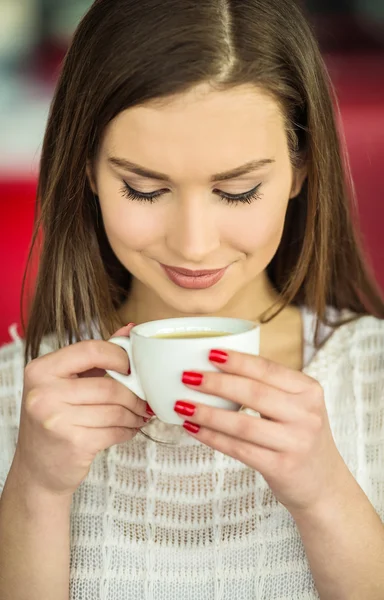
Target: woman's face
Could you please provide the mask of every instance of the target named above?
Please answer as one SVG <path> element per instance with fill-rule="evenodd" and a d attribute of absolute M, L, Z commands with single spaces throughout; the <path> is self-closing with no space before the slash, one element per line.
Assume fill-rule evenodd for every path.
<path fill-rule="evenodd" d="M 289 199 L 298 194 L 303 177 L 293 172 L 290 162 L 284 122 L 278 105 L 271 97 L 254 87 L 239 87 L 230 91 L 213 91 L 206 86 L 200 86 L 186 94 L 174 97 L 161 104 L 153 102 L 124 111 L 111 122 L 104 135 L 95 170 L 94 190 L 98 194 L 107 237 L 117 257 L 143 289 L 149 290 L 175 312 L 186 314 L 214 314 L 219 312 L 251 285 L 262 279 L 266 268 L 279 246 Z M 193 271 L 226 269 L 218 275 L 186 278 L 166 269 L 163 265 Z M 152 200 L 135 198 L 129 187 L 146 196 L 156 195 Z M 253 162 L 253 168 L 240 169 L 241 174 L 221 175 Z M 149 177 L 124 163 L 134 163 L 143 170 L 153 172 Z"/>

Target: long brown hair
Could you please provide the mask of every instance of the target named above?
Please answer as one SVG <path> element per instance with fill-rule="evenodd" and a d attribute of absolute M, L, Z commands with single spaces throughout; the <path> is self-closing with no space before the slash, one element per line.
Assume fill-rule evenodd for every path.
<path fill-rule="evenodd" d="M 87 160 L 91 165 L 97 154 L 103 132 L 110 121 L 125 109 L 152 100 L 161 100 L 205 82 L 220 91 L 246 84 L 261 86 L 281 104 L 285 116 L 289 146 L 293 165 L 306 162 L 308 175 L 300 194 L 289 203 L 283 236 L 276 254 L 268 267 L 268 276 L 282 299 L 279 310 L 264 320 L 270 320 L 288 304 L 306 304 L 324 321 L 326 305 L 352 311 L 355 315 L 372 314 L 384 319 L 384 305 L 378 288 L 364 261 L 354 219 L 355 208 L 347 161 L 338 137 L 334 109 L 336 98 L 310 25 L 295 0 L 161 0 L 96 0 L 78 27 L 63 65 L 51 108 L 43 145 L 34 231 L 28 265 L 36 250 L 39 260 L 38 276 L 32 292 L 26 331 L 25 360 L 36 357 L 43 335 L 55 333 L 60 347 L 69 342 L 92 336 L 95 323 L 102 337 L 107 338 L 120 326 L 117 310 L 129 291 L 131 277 L 112 251 L 104 230 L 97 197 L 92 193 L 86 171 Z M 22 293 L 22 311 L 28 268 L 27 264 Z"/>

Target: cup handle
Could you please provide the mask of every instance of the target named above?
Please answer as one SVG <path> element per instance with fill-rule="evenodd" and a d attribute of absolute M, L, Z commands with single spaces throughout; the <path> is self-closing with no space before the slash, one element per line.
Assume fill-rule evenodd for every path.
<path fill-rule="evenodd" d="M 134 364 L 132 354 L 132 340 L 128 337 L 121 336 L 119 337 L 114 337 L 108 340 L 108 341 L 117 345 L 127 352 L 129 358 L 131 374 L 125 375 L 115 371 L 107 370 L 106 371 L 110 376 L 124 385 L 140 398 L 146 400 L 145 394 L 143 390 L 136 370 Z"/>

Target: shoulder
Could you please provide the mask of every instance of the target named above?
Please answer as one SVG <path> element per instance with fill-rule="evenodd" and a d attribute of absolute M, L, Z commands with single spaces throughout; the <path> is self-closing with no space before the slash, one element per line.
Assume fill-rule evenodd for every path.
<path fill-rule="evenodd" d="M 354 331 L 357 338 L 362 338 L 366 339 L 372 343 L 381 343 L 382 347 L 384 346 L 384 319 L 379 319 L 373 316 L 364 316 L 356 320 L 355 323 Z"/>
<path fill-rule="evenodd" d="M 24 363 L 25 341 L 21 338 L 17 337 L 14 341 L 0 345 L 0 370 L 4 369 L 17 364 Z M 40 345 L 38 355 L 41 356 L 53 351 L 57 349 L 57 341 L 55 336 L 45 336 Z M 3 385 L 3 381 L 0 379 L 0 389 Z"/>
<path fill-rule="evenodd" d="M 24 363 L 24 344 L 23 340 L 19 339 L 17 340 L 0 346 L 0 398 L 2 397 L 17 385 L 19 367 Z"/>
<path fill-rule="evenodd" d="M 384 407 L 384 320 L 369 316 L 364 316 L 338 327 L 324 347 L 323 366 L 328 368 L 328 380 L 336 389 L 340 384 L 346 392 L 347 389 L 353 390 L 353 397 L 360 406 L 365 406 L 367 410 L 376 410 L 381 411 Z"/>
<path fill-rule="evenodd" d="M 23 384 L 25 361 L 24 357 L 25 353 L 25 341 L 17 334 L 15 326 L 11 326 L 8 331 L 13 338 L 13 341 L 0 346 L 0 399 L 8 398 L 14 394 L 21 393 Z M 58 349 L 58 344 L 57 337 L 53 334 L 43 337 L 39 347 L 38 356 L 42 356 Z M 0 416 L 1 414 L 1 406 L 4 403 L 0 401 Z"/>
<path fill-rule="evenodd" d="M 20 341 L 15 341 L 0 347 L 0 494 L 2 490 L 11 465 L 16 446 L 18 434 L 18 429 L 23 383 L 23 376 L 24 344 Z"/>
<path fill-rule="evenodd" d="M 352 313 L 348 311 L 343 311 L 337 312 L 335 311 L 331 313 L 329 311 L 327 315 L 334 324 L 326 326 L 328 335 L 324 339 L 325 343 L 324 350 L 327 352 L 342 352 L 356 358 L 368 349 L 373 353 L 380 355 L 384 350 L 384 320 L 370 315 L 362 316 L 356 316 Z"/>
<path fill-rule="evenodd" d="M 383 408 L 384 404 L 384 321 L 368 315 L 357 320 L 351 329 L 351 338 L 349 346 L 349 351 L 350 359 L 354 372 L 354 378 L 356 383 L 360 382 L 363 392 L 365 389 L 365 396 L 376 397 L 376 399 Z"/>
<path fill-rule="evenodd" d="M 339 336 L 339 343 L 340 347 L 347 351 L 350 357 L 353 362 L 366 361 L 370 359 L 379 361 L 378 366 L 384 367 L 383 361 L 384 357 L 384 320 L 371 316 L 363 316 L 355 320 L 340 327 Z"/>
<path fill-rule="evenodd" d="M 351 313 L 344 312 L 338 314 L 333 323 L 354 319 L 333 327 L 332 333 L 326 340 L 307 370 L 317 379 L 321 379 L 325 385 L 331 385 L 334 390 L 339 384 L 345 389 L 351 386 L 357 396 L 366 398 L 369 396 L 380 404 L 384 405 L 384 320 L 371 316 L 354 317 Z"/>

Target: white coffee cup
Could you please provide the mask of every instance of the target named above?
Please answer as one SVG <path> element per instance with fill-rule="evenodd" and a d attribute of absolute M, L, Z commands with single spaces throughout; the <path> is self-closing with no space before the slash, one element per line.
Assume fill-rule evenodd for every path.
<path fill-rule="evenodd" d="M 232 318 L 210 317 L 187 317 L 153 321 L 135 326 L 130 332 L 130 337 L 116 337 L 108 340 L 126 350 L 129 357 L 131 373 L 126 375 L 113 371 L 107 370 L 109 375 L 124 385 L 140 398 L 147 401 L 159 419 L 165 423 L 181 425 L 184 421 L 174 410 L 174 405 L 177 400 L 189 400 L 234 411 L 239 410 L 240 404 L 215 396 L 193 390 L 182 383 L 182 372 L 187 371 L 219 371 L 208 358 L 211 349 L 229 349 L 254 355 L 259 355 L 260 337 L 260 325 L 256 322 Z M 163 338 L 154 336 L 186 333 L 190 334 L 195 332 L 210 332 L 209 337 L 187 337 Z M 212 332 L 219 332 L 218 336 L 212 336 Z"/>

